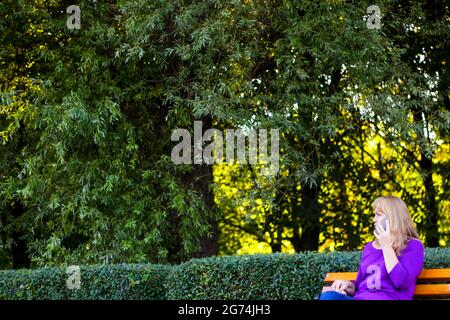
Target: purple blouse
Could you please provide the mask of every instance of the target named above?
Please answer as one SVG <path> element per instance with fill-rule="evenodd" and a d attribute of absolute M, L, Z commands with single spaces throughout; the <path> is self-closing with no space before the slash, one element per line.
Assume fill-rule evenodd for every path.
<path fill-rule="evenodd" d="M 419 275 L 423 267 L 424 259 L 424 248 L 420 240 L 414 239 L 410 239 L 400 255 L 397 257 L 399 261 L 389 273 L 387 273 L 382 250 L 374 248 L 373 241 L 368 243 L 364 248 L 362 252 L 362 256 L 355 282 L 355 290 L 354 300 L 412 300 L 416 285 L 416 279 Z"/>

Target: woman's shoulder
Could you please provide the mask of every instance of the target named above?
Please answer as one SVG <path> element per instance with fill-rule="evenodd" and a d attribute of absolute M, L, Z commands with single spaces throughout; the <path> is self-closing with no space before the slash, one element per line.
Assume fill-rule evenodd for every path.
<path fill-rule="evenodd" d="M 400 256 L 404 257 L 408 256 L 409 258 L 407 259 L 420 259 L 417 261 L 423 260 L 425 253 L 425 251 L 424 246 L 420 240 L 415 238 L 410 238 L 412 239 L 408 239 L 406 246 L 405 246 L 400 255 Z"/>
<path fill-rule="evenodd" d="M 424 249 L 424 245 L 423 244 L 420 240 L 415 238 L 412 238 L 407 241 L 406 249 L 411 249 L 416 250 L 414 249 L 419 249 L 423 250 Z"/>
<path fill-rule="evenodd" d="M 371 241 L 367 243 L 366 243 L 362 251 L 363 253 L 371 250 L 375 249 L 373 245 L 373 242 L 375 241 Z"/>

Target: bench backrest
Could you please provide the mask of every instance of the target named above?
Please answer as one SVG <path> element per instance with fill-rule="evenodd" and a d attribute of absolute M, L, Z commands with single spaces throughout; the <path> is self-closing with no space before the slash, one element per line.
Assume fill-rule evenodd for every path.
<path fill-rule="evenodd" d="M 450 282 L 450 268 L 446 269 L 424 269 L 418 277 L 415 291 L 414 296 L 417 297 L 435 297 L 450 296 L 450 284 L 447 282 Z M 332 273 L 328 273 L 325 279 L 326 284 L 330 284 L 339 279 L 344 280 L 355 281 L 358 272 L 334 272 Z"/>

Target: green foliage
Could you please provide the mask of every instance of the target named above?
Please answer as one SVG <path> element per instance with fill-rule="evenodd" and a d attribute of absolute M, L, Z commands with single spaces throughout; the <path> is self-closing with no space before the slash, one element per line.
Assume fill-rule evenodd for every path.
<path fill-rule="evenodd" d="M 170 112 L 173 108 L 170 102 L 184 84 L 181 74 L 185 74 L 190 66 L 178 67 L 163 54 L 165 49 L 177 45 L 171 40 L 164 40 L 168 33 L 161 32 L 166 26 L 160 23 L 170 16 L 170 4 L 162 5 L 155 2 L 147 8 L 154 11 L 154 22 L 138 23 L 134 20 L 147 18 L 147 11 L 141 12 L 142 7 L 131 1 L 94 3 L 87 1 L 80 1 L 83 18 L 83 29 L 70 31 L 66 27 L 65 1 L 53 1 L 45 5 L 39 1 L 28 3 L 11 1 L 0 7 L 7 18 L 6 22 L 17 27 L 14 37 L 2 34 L 7 50 L 1 52 L 1 61 L 10 62 L 9 58 L 16 50 L 30 67 L 17 66 L 12 63 L 0 65 L 7 72 L 1 80 L 2 102 L 1 134 L 4 139 L 1 148 L 2 162 L 9 163 L 0 169 L 1 249 L 11 253 L 13 233 L 20 230 L 20 239 L 26 242 L 32 266 L 57 265 L 68 263 L 168 262 L 185 260 L 199 250 L 199 238 L 208 234 L 209 226 L 208 220 L 215 215 L 204 204 L 198 192 L 183 184 L 182 178 L 190 175 L 192 167 L 175 166 L 169 158 L 171 146 L 168 142 L 172 130 L 183 117 L 177 117 L 175 122 Z M 22 73 L 25 81 L 32 79 L 37 89 L 33 90 L 22 85 L 18 94 L 8 78 L 14 67 Z M 147 39 L 146 55 L 137 45 L 143 41 L 140 37 L 152 31 L 148 29 L 155 28 L 152 39 Z M 163 77 L 169 66 L 177 69 L 172 77 Z M 19 202 L 23 207 L 22 212 L 13 213 L 12 206 Z M 20 31 L 31 35 L 19 38 Z M 152 47 L 159 42 L 156 35 L 160 36 L 161 46 Z M 10 96 L 21 100 L 16 104 Z M 34 19 L 26 24 L 32 13 Z"/>
<path fill-rule="evenodd" d="M 241 33 L 249 53 L 242 58 L 239 79 L 254 89 L 249 91 L 242 83 L 240 90 L 245 96 L 242 102 L 252 108 L 256 122 L 281 129 L 281 173 L 267 180 L 260 178 L 256 167 L 238 166 L 216 170 L 216 201 L 223 214 L 221 222 L 221 252 L 227 254 L 248 246 L 248 239 L 264 244 L 273 251 L 318 248 L 315 244 L 307 247 L 308 237 L 302 237 L 309 229 L 314 232 L 321 247 L 347 250 L 359 248 L 370 235 L 371 203 L 378 195 L 395 194 L 406 200 L 423 239 L 433 246 L 448 246 L 448 190 L 449 97 L 448 54 L 449 29 L 442 28 L 449 16 L 448 6 L 439 12 L 422 1 L 398 3 L 390 1 L 377 2 L 383 14 L 383 27 L 379 31 L 369 30 L 362 18 L 369 3 L 362 0 L 356 4 L 340 1 L 274 1 L 269 9 L 257 1 L 251 1 L 252 14 L 244 14 L 241 18 L 256 30 L 265 30 L 251 39 L 244 29 Z M 419 55 L 437 57 L 419 63 Z M 271 112 L 273 116 L 265 117 L 265 112 Z M 412 30 L 407 24 L 419 27 Z"/>
<path fill-rule="evenodd" d="M 64 300 L 70 299 L 83 300 L 160 300 L 166 299 L 166 291 L 162 285 L 173 267 L 169 265 L 152 265 L 120 264 L 121 265 L 85 266 L 80 266 L 80 289 L 69 289 L 66 284 L 68 276 L 65 268 L 60 267 L 46 268 L 31 270 L 25 269 L 0 271 L 0 299 L 35 299 Z"/>

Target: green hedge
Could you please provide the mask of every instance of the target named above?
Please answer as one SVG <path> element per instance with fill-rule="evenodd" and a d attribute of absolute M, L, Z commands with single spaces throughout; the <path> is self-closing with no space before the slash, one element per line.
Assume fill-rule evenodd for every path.
<path fill-rule="evenodd" d="M 0 271 L 0 299 L 65 299 L 94 300 L 98 299 L 111 300 L 121 299 L 158 300 L 166 299 L 166 292 L 163 285 L 172 267 L 168 265 L 144 265 L 122 264 L 120 265 L 80 266 L 80 289 L 68 289 L 66 282 L 69 276 L 66 272 L 66 268 L 61 267 L 30 270 L 25 269 L 17 270 L 6 270 Z"/>
<path fill-rule="evenodd" d="M 311 252 L 296 254 L 280 254 L 213 257 L 201 259 L 194 259 L 176 266 L 164 265 L 125 265 L 81 266 L 81 289 L 67 289 L 66 282 L 68 276 L 65 268 L 47 268 L 32 270 L 20 270 L 0 271 L 0 299 L 138 299 L 147 300 L 182 299 L 311 299 L 321 291 L 325 274 L 331 271 L 356 271 L 360 260 L 360 252 L 337 252 L 320 254 Z M 425 268 L 450 268 L 450 248 L 426 248 Z"/>
<path fill-rule="evenodd" d="M 168 299 L 302 299 L 312 299 L 322 286 L 325 274 L 331 270 L 340 271 L 357 269 L 360 253 L 352 252 L 325 254 L 307 253 L 298 254 L 282 254 L 217 257 L 192 260 L 174 269 L 167 279 Z"/>

